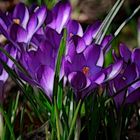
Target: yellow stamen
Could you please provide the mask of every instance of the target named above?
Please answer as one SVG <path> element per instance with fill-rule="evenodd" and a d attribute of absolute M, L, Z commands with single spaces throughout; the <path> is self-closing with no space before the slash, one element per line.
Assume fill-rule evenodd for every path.
<path fill-rule="evenodd" d="M 86 76 L 89 72 L 89 67 L 83 67 L 82 71 Z"/>
<path fill-rule="evenodd" d="M 20 19 L 13 19 L 13 22 L 17 24 L 20 24 Z"/>

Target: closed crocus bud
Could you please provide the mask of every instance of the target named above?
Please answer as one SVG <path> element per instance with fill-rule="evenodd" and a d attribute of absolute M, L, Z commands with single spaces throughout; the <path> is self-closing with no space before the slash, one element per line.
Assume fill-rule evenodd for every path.
<path fill-rule="evenodd" d="M 60 34 L 63 28 L 65 28 L 67 23 L 68 23 L 69 19 L 70 19 L 71 9 L 70 3 L 67 1 L 61 1 L 57 3 L 54 7 L 49 13 L 46 20 L 47 26 L 53 29 L 54 29 Z"/>
<path fill-rule="evenodd" d="M 30 84 L 35 85 L 42 89 L 51 101 L 53 93 L 54 77 L 58 51 L 60 45 L 60 41 L 62 36 L 55 31 L 54 29 L 47 27 L 45 31 L 44 37 L 41 41 L 39 37 L 35 39 L 39 39 L 40 42 L 38 44 L 37 49 L 31 49 L 27 51 L 23 51 L 18 59 L 19 59 L 20 62 L 27 71 L 30 76 L 31 77 L 28 77 L 25 75 L 19 72 L 19 76 Z M 38 36 L 40 36 L 39 34 Z"/>

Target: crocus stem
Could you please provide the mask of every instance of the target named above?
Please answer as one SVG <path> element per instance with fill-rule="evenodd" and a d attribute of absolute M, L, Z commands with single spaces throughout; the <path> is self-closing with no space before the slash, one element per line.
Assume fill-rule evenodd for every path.
<path fill-rule="evenodd" d="M 121 134 L 121 128 L 122 118 L 122 116 L 118 122 L 118 124 L 116 128 L 114 140 L 120 140 Z"/>
<path fill-rule="evenodd" d="M 123 107 L 121 107 L 118 118 L 117 125 L 115 130 L 115 134 L 113 140 L 120 140 L 121 139 L 121 135 L 122 123 L 122 115 Z"/>
<path fill-rule="evenodd" d="M 76 125 L 75 136 L 74 140 L 79 140 L 80 138 L 81 126 L 81 122 L 80 115 L 78 115 L 77 118 Z"/>
<path fill-rule="evenodd" d="M 69 133 L 68 138 L 67 140 L 70 140 L 71 138 L 71 136 L 73 132 L 75 125 L 75 124 L 77 120 L 77 116 L 78 116 L 81 105 L 81 99 L 78 103 L 77 107 L 75 111 L 74 116 L 72 120 Z"/>
<path fill-rule="evenodd" d="M 55 102 L 54 107 L 55 105 L 55 109 L 56 123 L 57 135 L 57 139 L 60 140 L 61 140 L 62 128 L 61 121 L 60 123 L 59 113 L 57 108 L 57 104 L 55 96 L 54 98 Z"/>

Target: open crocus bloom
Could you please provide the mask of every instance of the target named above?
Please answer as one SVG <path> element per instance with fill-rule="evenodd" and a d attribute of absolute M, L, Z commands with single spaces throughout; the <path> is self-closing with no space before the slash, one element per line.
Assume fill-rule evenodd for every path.
<path fill-rule="evenodd" d="M 122 67 L 122 61 L 120 61 L 112 65 L 105 69 L 102 69 L 104 61 L 104 58 L 103 51 L 99 45 L 91 44 L 93 45 L 86 46 L 86 45 L 83 39 L 78 37 L 79 36 L 73 36 L 72 40 L 69 42 L 68 47 L 67 53 L 63 63 L 64 74 L 67 78 L 70 84 L 74 90 L 75 92 L 76 97 L 79 99 L 84 98 L 89 92 L 95 88 L 96 88 L 101 84 L 115 77 L 120 71 Z"/>
<path fill-rule="evenodd" d="M 110 35 L 105 37 L 99 45 L 96 45 L 94 40 L 100 25 L 99 21 L 87 27 L 84 33 L 81 26 L 76 20 L 71 20 L 70 16 L 71 12 L 71 7 L 69 2 L 60 1 L 56 5 L 52 10 L 46 10 L 46 6 L 37 7 L 33 10 L 29 10 L 25 5 L 21 3 L 17 5 L 12 13 L 5 14 L 1 13 L 0 22 L 0 33 L 4 35 L 13 45 L 20 48 L 20 51 L 18 53 L 18 60 L 24 67 L 29 75 L 29 77 L 18 71 L 20 76 L 29 83 L 35 85 L 39 86 L 46 94 L 49 98 L 51 100 L 53 93 L 53 89 L 55 70 L 58 52 L 64 28 L 68 29 L 67 30 L 66 52 L 63 58 L 60 75 L 60 79 L 65 76 L 74 90 L 76 96 L 78 99 L 83 98 L 100 85 L 116 77 L 121 70 L 123 63 L 122 59 L 115 62 L 115 63 L 104 69 L 103 70 L 104 58 L 105 53 L 109 50 L 110 46 L 106 46 L 113 36 Z"/>
<path fill-rule="evenodd" d="M 26 43 L 30 41 L 32 37 L 40 28 L 44 22 L 45 19 L 47 14 L 47 11 L 45 6 L 37 7 L 36 8 L 33 13 L 30 13 L 28 9 L 23 3 L 19 3 L 15 8 L 13 12 L 14 13 L 1 13 L 0 20 L 0 29 L 2 34 L 14 44 L 15 40 L 17 42 L 22 42 Z"/>
<path fill-rule="evenodd" d="M 119 108 L 123 102 L 124 104 L 129 103 L 133 103 L 139 99 L 140 97 L 140 88 L 139 70 L 140 70 L 139 66 L 139 61 L 137 61 L 139 58 L 140 54 L 140 50 L 138 49 L 136 49 L 131 52 L 125 45 L 126 44 L 120 44 L 119 48 L 121 59 L 123 59 L 125 63 L 124 64 L 121 73 L 117 74 L 119 75 L 111 81 L 110 82 L 110 93 L 112 97 L 115 93 L 117 95 L 114 98 L 114 100 L 116 104 L 117 108 Z M 116 59 L 118 59 L 117 57 Z"/>

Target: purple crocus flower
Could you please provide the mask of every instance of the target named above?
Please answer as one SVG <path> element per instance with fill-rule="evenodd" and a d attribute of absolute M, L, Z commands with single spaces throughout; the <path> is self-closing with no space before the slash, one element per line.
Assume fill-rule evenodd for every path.
<path fill-rule="evenodd" d="M 103 51 L 100 46 L 93 44 L 86 46 L 86 45 L 83 39 L 77 36 L 73 36 L 72 40 L 69 42 L 68 47 L 68 51 L 66 57 L 64 58 L 63 67 L 64 71 L 61 71 L 61 75 L 63 72 L 66 78 L 67 77 L 68 80 L 73 89 L 74 89 L 77 99 L 82 99 L 92 91 L 100 85 L 108 80 L 112 79 L 113 78 L 120 72 L 122 65 L 122 61 L 120 61 L 113 65 L 103 70 L 104 57 L 103 52 Z"/>
<path fill-rule="evenodd" d="M 60 34 L 63 28 L 67 26 L 66 25 L 68 22 L 70 17 L 71 11 L 71 7 L 69 2 L 68 1 L 66 2 L 67 1 L 63 2 L 65 1 L 62 1 L 58 2 L 52 10 L 48 12 L 48 17 L 47 15 L 46 23 L 47 27 L 49 27 L 55 30 Z"/>
<path fill-rule="evenodd" d="M 140 80 L 139 76 L 140 68 L 139 62 L 136 60 L 138 60 L 140 55 L 140 51 L 139 49 L 135 49 L 131 52 L 125 44 L 120 44 L 119 48 L 121 59 L 123 59 L 125 63 L 124 64 L 121 73 L 109 83 L 110 85 L 110 92 L 111 96 L 114 96 L 115 94 L 114 100 L 116 104 L 117 108 L 119 108 L 124 102 L 124 104 L 129 103 L 133 103 L 139 99 L 140 99 L 140 88 L 139 90 L 140 84 Z M 115 57 L 115 59 L 120 59 L 116 57 Z"/>
<path fill-rule="evenodd" d="M 8 78 L 8 74 L 3 67 L 3 66 L 0 62 L 0 102 L 3 102 L 4 91 L 4 87 L 5 83 L 6 82 Z M 16 58 L 17 52 L 16 48 L 15 48 L 10 44 L 8 44 L 4 46 L 4 49 L 14 58 Z M 6 55 L 1 52 L 0 53 L 0 59 L 4 61 L 4 63 L 5 61 L 7 65 L 11 68 L 13 68 L 14 64 L 10 59 L 5 56 Z"/>
<path fill-rule="evenodd" d="M 54 30 L 50 28 L 47 28 L 45 33 L 45 37 L 41 40 L 39 38 L 40 42 L 40 43 L 37 50 L 32 50 L 22 52 L 19 59 L 20 62 L 24 67 L 27 71 L 30 76 L 31 77 L 28 77 L 19 72 L 19 75 L 26 81 L 33 85 L 36 85 L 42 89 L 46 94 L 50 100 L 52 99 L 53 91 L 53 87 L 55 70 L 56 60 L 59 47 L 61 38 L 61 35 L 59 34 Z"/>
<path fill-rule="evenodd" d="M 49 42 L 45 41 L 43 43 L 42 41 L 37 51 L 31 50 L 32 51 L 22 53 L 20 58 L 20 62 L 24 67 L 27 71 L 30 76 L 30 77 L 25 76 L 20 73 L 21 78 L 22 78 L 28 82 L 33 85 L 37 85 L 38 86 L 42 89 L 43 89 L 47 96 L 51 99 L 52 95 L 54 75 L 54 61 L 55 61 L 52 56 L 53 49 L 51 44 Z"/>
<path fill-rule="evenodd" d="M 97 21 L 93 24 L 88 26 L 83 34 L 83 30 L 81 26 L 77 21 L 73 20 L 69 20 L 69 22 L 67 24 L 68 40 L 70 40 L 73 35 L 79 35 L 77 36 L 82 37 L 86 45 L 90 45 L 90 44 L 94 43 L 95 39 L 95 37 L 99 28 L 101 24 L 99 21 Z M 102 41 L 100 45 L 100 46 L 102 49 L 105 54 L 108 50 L 109 50 L 111 46 L 107 46 L 107 45 L 112 38 L 112 35 L 106 35 Z"/>
<path fill-rule="evenodd" d="M 37 7 L 36 8 L 33 13 L 30 13 L 28 9 L 23 3 L 19 3 L 15 8 L 13 12 L 14 13 L 10 13 L 4 14 L 6 13 L 1 13 L 0 20 L 0 30 L 1 32 L 5 37 L 13 42 L 14 41 L 18 42 L 22 42 L 26 43 L 30 41 L 31 40 L 33 35 L 38 31 L 44 22 L 45 19 L 47 15 L 47 11 L 45 6 Z"/>

